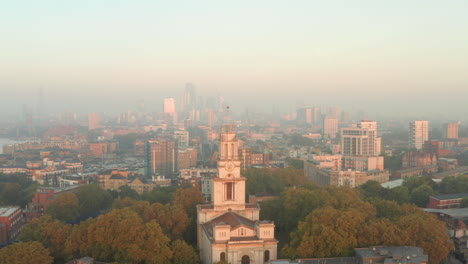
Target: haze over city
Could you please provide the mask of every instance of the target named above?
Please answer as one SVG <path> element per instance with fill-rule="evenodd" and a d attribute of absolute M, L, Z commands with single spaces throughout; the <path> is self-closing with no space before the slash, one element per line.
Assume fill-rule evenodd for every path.
<path fill-rule="evenodd" d="M 0 264 L 103 264 L 107 263 L 160 264 L 467 264 L 468 256 L 468 0 L 395 0 L 389 1 L 367 0 L 228 1 L 186 0 L 180 1 L 140 0 L 26 1 L 16 0 L 0 4 L 0 256 Z"/>
<path fill-rule="evenodd" d="M 180 96 L 187 82 L 195 83 L 199 95 L 222 95 L 229 104 L 241 111 L 244 107 L 268 112 L 274 107 L 282 111 L 289 111 L 299 105 L 335 105 L 349 109 L 359 109 L 386 116 L 410 116 L 422 118 L 449 117 L 460 120 L 468 115 L 465 103 L 468 93 L 468 35 L 464 33 L 468 27 L 468 1 L 369 1 L 351 1 L 182 1 L 78 1 L 10 1 L 3 3 L 0 12 L 1 35 L 0 88 L 3 100 L 0 109 L 2 119 L 18 118 L 13 112 L 20 112 L 23 103 L 33 108 L 37 101 L 38 90 L 43 89 L 47 110 L 56 112 L 65 111 L 84 112 L 89 111 L 118 112 L 130 109 L 143 98 L 150 111 L 161 111 L 163 98 Z"/>

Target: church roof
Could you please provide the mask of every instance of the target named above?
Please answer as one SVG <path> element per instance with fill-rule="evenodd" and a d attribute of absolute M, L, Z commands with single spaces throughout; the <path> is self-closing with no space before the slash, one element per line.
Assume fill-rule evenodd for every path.
<path fill-rule="evenodd" d="M 212 236 L 214 226 L 220 223 L 226 224 L 230 226 L 231 228 L 232 229 L 242 225 L 244 225 L 251 228 L 255 228 L 255 221 L 250 220 L 244 217 L 232 212 L 228 212 L 219 216 L 204 224 L 205 230 L 207 230 Z"/>

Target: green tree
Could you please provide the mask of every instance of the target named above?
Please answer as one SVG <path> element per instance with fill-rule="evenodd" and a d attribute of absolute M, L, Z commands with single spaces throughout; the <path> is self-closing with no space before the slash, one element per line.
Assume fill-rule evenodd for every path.
<path fill-rule="evenodd" d="M 124 198 L 127 197 L 131 198 L 135 200 L 139 200 L 140 199 L 140 195 L 134 190 L 132 189 L 128 186 L 123 186 L 119 187 L 118 195 L 120 198 Z"/>
<path fill-rule="evenodd" d="M 165 204 L 171 202 L 173 199 L 174 193 L 176 192 L 177 188 L 176 186 L 169 186 L 167 187 L 160 187 L 156 188 L 149 192 L 145 192 L 141 195 L 141 199 L 147 201 L 151 203 L 158 203 Z"/>
<path fill-rule="evenodd" d="M 462 199 L 460 203 L 460 207 L 463 208 L 464 208 L 468 207 L 468 197 L 466 197 Z"/>
<path fill-rule="evenodd" d="M 7 205 L 14 205 L 19 204 L 21 197 L 21 185 L 17 183 L 4 183 L 0 185 L 1 186 L 0 193 L 0 200 L 2 204 Z"/>
<path fill-rule="evenodd" d="M 109 192 L 101 189 L 98 185 L 94 184 L 90 184 L 82 187 L 79 190 L 76 194 L 79 200 L 79 210 L 81 218 L 82 219 L 93 216 L 95 216 L 101 211 L 110 207 L 112 203 L 112 198 Z"/>
<path fill-rule="evenodd" d="M 411 202 L 415 204 L 420 207 L 426 207 L 429 201 L 429 197 L 434 194 L 433 188 L 427 185 L 423 185 L 414 189 L 411 193 Z"/>
<path fill-rule="evenodd" d="M 440 184 L 438 191 L 441 193 L 448 194 L 455 193 L 468 192 L 468 177 L 461 175 L 463 176 L 451 177 L 445 177 Z"/>
<path fill-rule="evenodd" d="M 406 203 L 410 202 L 410 193 L 407 187 L 403 186 L 399 186 L 394 188 L 385 190 L 387 191 L 383 193 L 383 199 L 390 200 L 394 201 L 400 204 Z"/>
<path fill-rule="evenodd" d="M 359 189 L 363 195 L 364 198 L 366 199 L 377 198 L 381 198 L 384 189 L 379 182 L 371 180 L 369 181 L 359 187 Z"/>
<path fill-rule="evenodd" d="M 75 221 L 79 218 L 80 213 L 79 202 L 78 197 L 74 193 L 68 192 L 58 194 L 57 198 L 50 203 L 46 210 L 47 214 L 48 214 L 54 218 L 67 223 L 71 223 Z"/>
<path fill-rule="evenodd" d="M 21 242 L 19 243 L 15 243 L 4 248 L 0 249 L 0 264 L 28 264 L 32 263 L 39 264 L 52 264 L 53 260 L 48 249 L 44 247 L 41 243 L 37 242 L 29 242 L 25 243 Z"/>
<path fill-rule="evenodd" d="M 431 176 L 423 176 L 421 177 L 410 177 L 405 179 L 403 183 L 403 186 L 407 187 L 410 193 L 412 193 L 414 189 L 415 189 L 423 185 L 427 185 L 433 187 L 434 185 Z"/>

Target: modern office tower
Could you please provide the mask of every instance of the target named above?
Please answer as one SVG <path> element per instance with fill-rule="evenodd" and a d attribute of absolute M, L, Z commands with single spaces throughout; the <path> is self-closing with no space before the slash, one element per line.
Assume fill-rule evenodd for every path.
<path fill-rule="evenodd" d="M 217 122 L 217 117 L 215 111 L 211 109 L 207 110 L 206 114 L 207 122 L 208 126 L 211 127 Z"/>
<path fill-rule="evenodd" d="M 327 136 L 331 138 L 335 138 L 337 133 L 338 133 L 338 119 L 329 117 L 328 116 L 324 118 L 323 127 L 323 132 L 324 136 Z"/>
<path fill-rule="evenodd" d="M 443 125 L 443 137 L 446 139 L 458 139 L 458 134 L 459 124 L 457 123 L 447 123 Z"/>
<path fill-rule="evenodd" d="M 321 116 L 321 112 L 320 107 L 313 107 L 312 110 L 312 121 L 314 125 L 318 125 L 320 124 Z"/>
<path fill-rule="evenodd" d="M 198 246 L 202 263 L 207 264 L 222 262 L 224 263 L 255 264 L 269 263 L 270 259 L 277 259 L 277 242 L 275 238 L 275 226 L 273 222 L 265 220 L 260 221 L 260 206 L 255 203 L 246 203 L 245 194 L 246 178 L 241 175 L 241 161 L 238 154 L 239 142 L 237 138 L 235 125 L 226 124 L 221 127 L 218 167 L 217 175 L 211 178 L 211 204 L 197 204 L 197 220 Z"/>
<path fill-rule="evenodd" d="M 94 113 L 90 113 L 88 116 L 88 130 L 93 130 L 99 128 L 100 128 L 100 116 L 98 114 Z"/>
<path fill-rule="evenodd" d="M 383 157 L 379 156 L 381 153 L 381 138 L 378 137 L 378 126 L 376 121 L 362 120 L 357 127 L 343 128 L 341 130 L 341 144 L 343 159 L 343 169 L 364 170 L 376 170 L 374 169 L 382 170 L 384 169 L 383 162 Z"/>
<path fill-rule="evenodd" d="M 195 87 L 193 84 L 189 83 L 187 83 L 185 89 L 182 99 L 181 106 L 181 111 L 189 111 L 195 107 L 196 105 L 196 100 Z"/>
<path fill-rule="evenodd" d="M 312 108 L 299 108 L 297 111 L 297 115 L 296 119 L 301 123 L 303 124 L 307 123 L 308 124 L 312 124 L 313 120 L 313 115 Z"/>
<path fill-rule="evenodd" d="M 164 114 L 165 122 L 174 124 L 177 123 L 177 115 L 175 107 L 175 100 L 172 98 L 168 98 L 164 99 Z"/>
<path fill-rule="evenodd" d="M 348 111 L 344 111 L 344 109 L 341 113 L 341 121 L 347 123 L 349 120 L 349 113 Z"/>
<path fill-rule="evenodd" d="M 177 164 L 178 156 L 177 158 L 178 148 L 177 141 L 169 139 L 161 138 L 148 140 L 146 148 L 146 172 L 147 176 L 159 175 L 169 177 L 174 177 L 178 171 Z"/>
<path fill-rule="evenodd" d="M 337 119 L 339 122 L 340 118 L 340 111 L 339 107 L 330 107 L 328 108 L 328 112 L 327 116 L 329 116 L 329 117 Z"/>
<path fill-rule="evenodd" d="M 180 130 L 178 131 L 174 131 L 174 136 L 177 142 L 178 142 L 178 146 L 185 146 L 185 147 L 189 145 L 189 132 L 185 130 Z"/>
<path fill-rule="evenodd" d="M 423 145 L 425 141 L 429 140 L 429 122 L 427 121 L 421 120 L 417 120 L 415 121 L 410 123 L 409 126 L 409 141 L 410 147 L 415 148 L 419 150 L 422 149 Z"/>
<path fill-rule="evenodd" d="M 378 148 L 377 139 L 377 122 L 371 121 L 362 121 L 357 127 L 345 128 L 341 128 L 341 137 L 342 153 L 343 155 L 358 156 L 378 156 L 380 153 Z"/>
<path fill-rule="evenodd" d="M 175 102 L 173 98 L 167 98 L 165 99 L 164 100 L 164 113 L 172 114 L 175 113 Z"/>

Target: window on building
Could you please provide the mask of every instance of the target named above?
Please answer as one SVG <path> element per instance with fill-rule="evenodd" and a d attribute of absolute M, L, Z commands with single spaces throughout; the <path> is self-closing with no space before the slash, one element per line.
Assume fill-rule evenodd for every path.
<path fill-rule="evenodd" d="M 267 250 L 265 251 L 264 252 L 264 262 L 268 262 L 270 259 L 270 252 L 271 251 Z"/>
<path fill-rule="evenodd" d="M 226 200 L 233 200 L 233 183 L 227 183 L 225 184 L 226 188 Z"/>
<path fill-rule="evenodd" d="M 227 253 L 224 252 L 220 253 L 220 261 L 226 261 L 226 254 Z"/>

